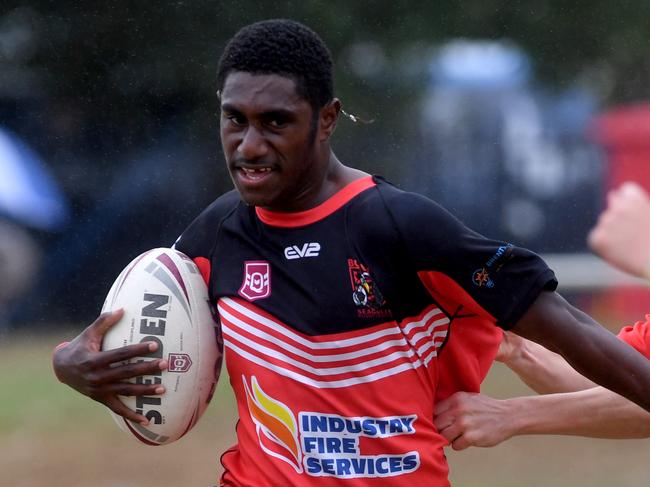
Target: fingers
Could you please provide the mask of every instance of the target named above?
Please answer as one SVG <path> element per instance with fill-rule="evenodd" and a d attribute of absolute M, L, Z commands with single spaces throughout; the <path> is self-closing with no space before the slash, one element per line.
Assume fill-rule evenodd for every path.
<path fill-rule="evenodd" d="M 454 419 L 454 416 L 448 412 L 440 413 L 436 412 L 434 419 L 434 425 L 439 432 L 441 432 L 452 424 Z"/>
<path fill-rule="evenodd" d="M 449 443 L 453 450 L 462 450 L 474 445 L 476 443 L 470 439 L 471 428 L 470 427 L 464 418 L 458 417 L 451 411 L 445 413 L 436 417 L 434 423 L 440 435 L 442 435 Z"/>
<path fill-rule="evenodd" d="M 107 397 L 122 396 L 154 396 L 163 394 L 165 392 L 165 388 L 160 384 L 135 384 L 128 382 L 117 382 L 115 383 L 108 384 L 102 387 L 102 391 Z"/>
<path fill-rule="evenodd" d="M 464 435 L 461 435 L 451 442 L 451 445 L 452 449 L 456 451 L 460 451 L 469 448 L 470 446 L 474 446 L 472 442 L 463 434 Z"/>
<path fill-rule="evenodd" d="M 144 426 L 148 425 L 149 423 L 148 419 L 144 416 L 136 413 L 125 406 L 118 398 L 113 396 L 107 399 L 104 403 L 110 410 L 119 415 L 127 419 Z"/>
<path fill-rule="evenodd" d="M 106 350 L 98 353 L 95 359 L 96 366 L 104 367 L 113 364 L 123 362 L 130 359 L 138 357 L 146 357 L 154 352 L 158 350 L 158 343 L 151 341 L 134 344 L 110 350 Z"/>
<path fill-rule="evenodd" d="M 452 405 L 452 398 L 454 398 L 456 394 L 460 394 L 458 393 L 457 393 L 445 399 L 436 403 L 434 411 L 434 414 L 437 416 L 441 415 L 450 409 Z"/>
<path fill-rule="evenodd" d="M 106 312 L 101 314 L 87 329 L 93 333 L 98 335 L 103 336 L 109 329 L 120 321 L 124 314 L 124 309 L 117 309 L 117 310 Z"/>
<path fill-rule="evenodd" d="M 165 360 L 152 360 L 148 361 L 140 361 L 113 367 L 96 372 L 98 383 L 108 383 L 121 381 L 140 376 L 153 376 L 160 375 L 160 372 L 167 369 L 168 362 Z"/>

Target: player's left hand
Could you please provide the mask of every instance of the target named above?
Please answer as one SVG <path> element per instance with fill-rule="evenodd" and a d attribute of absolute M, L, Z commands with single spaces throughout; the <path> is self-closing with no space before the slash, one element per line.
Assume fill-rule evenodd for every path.
<path fill-rule="evenodd" d="M 462 392 L 458 392 L 448 398 L 438 403 L 435 409 L 434 423 L 439 433 L 447 439 L 454 450 L 462 450 L 471 446 L 486 447 L 492 447 L 510 438 L 513 434 L 510 408 L 507 400 L 497 400 L 481 394 Z"/>

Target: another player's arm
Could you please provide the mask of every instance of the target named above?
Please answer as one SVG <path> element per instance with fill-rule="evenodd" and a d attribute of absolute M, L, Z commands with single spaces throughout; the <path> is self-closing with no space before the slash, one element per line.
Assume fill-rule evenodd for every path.
<path fill-rule="evenodd" d="M 481 394 L 459 393 L 437 404 L 435 423 L 439 431 L 450 443 L 453 449 L 461 450 L 470 446 L 487 447 L 494 446 L 514 436 L 532 434 L 573 435 L 608 439 L 642 438 L 650 437 L 650 414 L 621 396 L 600 386 L 576 392 L 512 398 L 503 400 L 490 398 Z"/>
<path fill-rule="evenodd" d="M 589 233 L 588 240 L 590 247 L 603 258 L 611 264 L 631 274 L 650 279 L 650 197 L 640 185 L 630 182 L 625 182 L 621 187 L 609 192 L 607 209 L 600 214 L 597 224 Z"/>
<path fill-rule="evenodd" d="M 650 411 L 650 361 L 628 345 L 622 342 L 584 313 L 573 307 L 555 292 L 543 291 L 511 330 L 517 334 L 534 341 L 563 356 L 576 371 L 600 385 L 616 392 Z"/>
<path fill-rule="evenodd" d="M 536 343 L 509 332 L 505 332 L 496 360 L 505 364 L 519 376 L 521 380 L 538 393 L 543 394 L 562 392 L 571 392 L 590 388 L 597 385 L 574 370 L 559 354 L 555 353 Z"/>
<path fill-rule="evenodd" d="M 105 405 L 117 414 L 138 423 L 149 424 L 147 418 L 129 409 L 119 400 L 118 395 L 128 396 L 155 395 L 164 393 L 164 387 L 158 384 L 145 385 L 125 382 L 129 379 L 139 376 L 156 374 L 167 367 L 166 360 L 154 360 L 131 364 L 120 364 L 124 361 L 136 357 L 145 356 L 155 351 L 158 345 L 154 342 L 147 342 L 131 345 L 108 351 L 100 351 L 104 334 L 123 317 L 123 311 L 119 310 L 103 314 L 68 344 L 56 348 L 53 355 L 53 368 L 58 379 L 79 392 Z"/>

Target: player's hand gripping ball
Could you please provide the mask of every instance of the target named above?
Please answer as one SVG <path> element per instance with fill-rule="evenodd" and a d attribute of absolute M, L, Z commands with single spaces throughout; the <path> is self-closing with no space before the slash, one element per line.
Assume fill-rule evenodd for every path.
<path fill-rule="evenodd" d="M 138 440 L 149 445 L 159 445 L 171 443 L 184 435 L 197 423 L 212 398 L 219 376 L 222 359 L 222 344 L 219 327 L 210 309 L 207 287 L 197 267 L 191 259 L 176 250 L 160 248 L 143 253 L 133 260 L 121 273 L 112 286 L 105 301 L 102 312 L 124 308 L 124 316 L 104 337 L 102 349 L 107 350 L 141 342 L 156 341 L 159 348 L 149 356 L 135 358 L 130 361 L 149 360 L 163 358 L 168 361 L 168 368 L 157 375 L 136 377 L 135 381 L 146 384 L 161 383 L 166 389 L 165 394 L 154 396 L 120 397 L 126 406 L 150 419 L 148 427 L 138 424 L 110 412 L 120 428 Z"/>

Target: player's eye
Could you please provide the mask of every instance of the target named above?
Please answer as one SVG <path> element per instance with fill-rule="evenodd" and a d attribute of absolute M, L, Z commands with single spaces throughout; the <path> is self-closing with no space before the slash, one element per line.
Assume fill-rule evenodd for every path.
<path fill-rule="evenodd" d="M 232 124 L 237 126 L 241 126 L 246 124 L 246 120 L 241 114 L 235 113 L 224 113 L 224 117 Z"/>
<path fill-rule="evenodd" d="M 273 114 L 266 117 L 265 123 L 269 126 L 274 129 L 280 129 L 285 127 L 289 122 L 287 117 L 280 114 Z"/>

